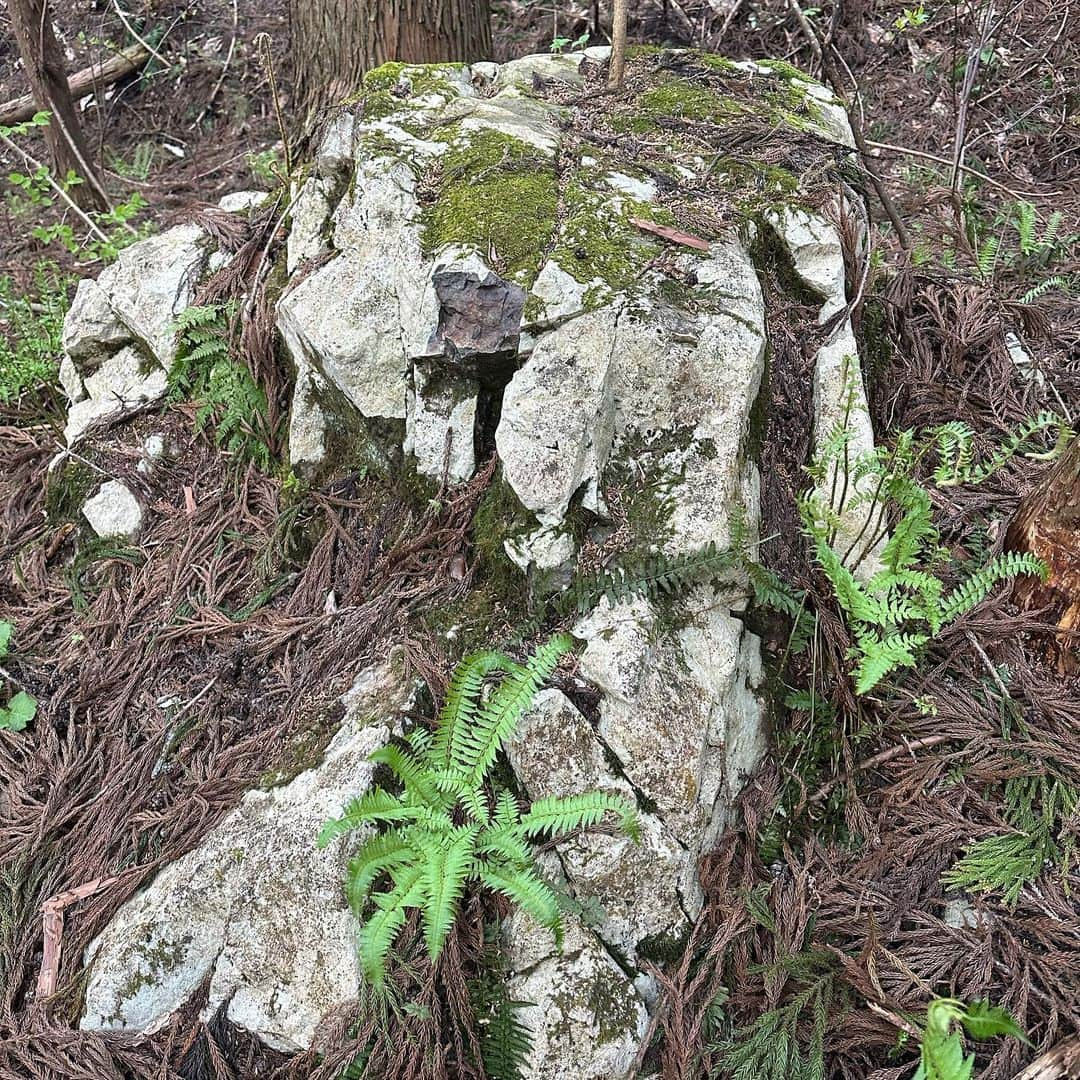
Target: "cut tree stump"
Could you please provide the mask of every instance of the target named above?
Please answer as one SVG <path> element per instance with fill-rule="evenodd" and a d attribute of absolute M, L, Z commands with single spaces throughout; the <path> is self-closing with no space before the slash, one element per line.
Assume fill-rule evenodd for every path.
<path fill-rule="evenodd" d="M 1033 553 L 1049 567 L 1049 577 L 1045 583 L 1033 575 L 1020 579 L 1014 589 L 1014 598 L 1024 610 L 1048 608 L 1059 629 L 1055 645 L 1059 666 L 1063 672 L 1077 670 L 1077 644 L 1080 639 L 1080 436 L 1074 437 L 1062 456 L 1052 467 L 1035 489 L 1024 498 L 1007 531 L 1006 544 L 1007 549 Z"/>

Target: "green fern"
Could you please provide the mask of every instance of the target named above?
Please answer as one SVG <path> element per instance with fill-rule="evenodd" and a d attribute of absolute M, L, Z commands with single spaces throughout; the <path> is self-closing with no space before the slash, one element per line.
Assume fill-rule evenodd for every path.
<path fill-rule="evenodd" d="M 1065 290 L 1069 288 L 1071 283 L 1068 277 L 1061 275 L 1052 275 L 1029 289 L 1018 299 L 1020 304 L 1031 304 L 1050 291 L 1057 289 Z"/>
<path fill-rule="evenodd" d="M 1030 456 L 1050 460 L 1062 453 L 1073 434 L 1071 428 L 1056 413 L 1042 412 L 1020 425 L 985 462 L 975 462 L 973 446 L 974 434 L 963 422 L 954 421 L 932 430 L 930 434 L 934 441 L 939 463 L 934 473 L 934 482 L 940 487 L 981 483 L 1001 468 L 1018 453 L 1026 452 Z M 1033 448 L 1037 435 L 1052 429 L 1057 431 L 1055 445 L 1049 452 L 1041 453 Z"/>
<path fill-rule="evenodd" d="M 478 1033 L 482 1064 L 488 1080 L 524 1080 L 532 1047 L 531 1033 L 522 1021 L 521 1012 L 533 1003 L 511 999 L 508 992 L 505 967 L 505 957 L 496 927 L 494 933 L 486 926 L 484 948 L 477 978 L 469 984 L 470 999 Z"/>
<path fill-rule="evenodd" d="M 508 898 L 561 938 L 560 906 L 552 889 L 537 875 L 529 841 L 536 838 L 557 838 L 598 824 L 607 814 L 615 814 L 626 834 L 637 837 L 635 809 L 619 797 L 595 792 L 559 799 L 540 799 L 522 816 L 513 795 L 503 790 L 493 799 L 485 782 L 500 750 L 571 643 L 567 635 L 558 635 L 539 648 L 524 665 L 492 650 L 466 657 L 453 674 L 434 736 L 425 731 L 414 732 L 404 744 L 382 747 L 371 759 L 391 771 L 402 790 L 397 794 L 377 788 L 347 804 L 341 817 L 326 822 L 319 839 L 320 847 L 359 828 L 382 827 L 362 844 L 349 863 L 345 889 L 351 906 L 361 922 L 359 947 L 362 970 L 373 986 L 383 985 L 386 957 L 411 908 L 419 909 L 428 956 L 437 960 L 452 926 L 465 888 L 474 880 Z M 501 677 L 485 697 L 485 681 L 495 673 Z"/>
<path fill-rule="evenodd" d="M 740 564 L 738 554 L 732 550 L 720 550 L 715 543 L 711 542 L 696 551 L 672 556 L 661 553 L 575 580 L 567 590 L 556 598 L 553 605 L 558 614 L 568 616 L 586 614 L 604 597 L 613 605 L 639 596 L 655 598 L 722 575 Z"/>
<path fill-rule="evenodd" d="M 940 462 L 934 477 L 940 485 L 981 482 L 1028 444 L 1036 434 L 1056 426 L 1060 435 L 1064 426 L 1058 417 L 1046 412 L 1023 425 L 984 463 L 975 463 L 971 447 L 973 434 L 959 422 L 941 426 L 919 441 L 911 430 L 900 433 L 892 449 L 878 448 L 851 464 L 852 472 L 873 482 L 859 485 L 848 506 L 867 506 L 864 532 L 843 551 L 836 549 L 836 515 L 818 491 L 806 494 L 799 503 L 804 529 L 812 544 L 816 560 L 830 583 L 854 641 L 848 657 L 854 661 L 856 693 L 867 694 L 895 670 L 916 665 L 926 645 L 949 625 L 980 603 L 995 585 L 1023 574 L 1046 575 L 1046 566 L 1030 554 L 1006 553 L 964 574 L 950 590 L 936 568 L 946 559 L 933 519 L 930 495 L 912 476 L 929 450 L 936 449 Z M 861 557 L 848 564 L 856 550 L 877 550 L 882 568 L 866 582 L 855 574 Z M 817 461 L 810 475 L 827 476 L 828 464 Z M 891 521 L 891 533 L 886 540 L 886 525 Z"/>
<path fill-rule="evenodd" d="M 984 278 L 991 277 L 996 263 L 1000 244 L 1000 237 L 992 234 L 985 239 L 976 252 L 976 262 L 979 274 Z"/>
<path fill-rule="evenodd" d="M 920 1044 L 920 1064 L 912 1080 L 971 1080 L 975 1064 L 975 1054 L 965 1054 L 960 1028 L 972 1038 L 982 1040 L 997 1036 L 1010 1036 L 1027 1042 L 1023 1031 L 1008 1012 L 982 1001 L 967 1003 L 954 999 L 936 998 L 929 1004 Z"/>
<path fill-rule="evenodd" d="M 200 430 L 213 425 L 216 444 L 245 460 L 251 460 L 267 471 L 272 465 L 272 452 L 266 441 L 255 432 L 265 426 L 267 403 L 265 394 L 255 382 L 248 368 L 235 354 L 231 327 L 235 317 L 235 305 L 191 306 L 180 314 L 174 324 L 178 345 L 177 357 L 168 375 L 170 397 L 174 400 L 196 400 L 199 404 L 195 423 Z"/>

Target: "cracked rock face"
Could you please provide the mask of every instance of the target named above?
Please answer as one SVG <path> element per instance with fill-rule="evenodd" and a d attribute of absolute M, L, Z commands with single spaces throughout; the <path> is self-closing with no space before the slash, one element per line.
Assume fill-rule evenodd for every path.
<path fill-rule="evenodd" d="M 766 374 L 765 300 L 751 253 L 753 236 L 775 230 L 803 284 L 821 298 L 820 324 L 849 302 L 838 231 L 800 203 L 806 168 L 750 163 L 750 178 L 670 133 L 688 75 L 700 107 L 727 118 L 752 111 L 763 130 L 792 130 L 801 155 L 818 138 L 831 165 L 852 143 L 843 109 L 822 86 L 780 67 L 684 54 L 630 60 L 628 90 L 602 118 L 584 112 L 608 54 L 525 57 L 505 65 L 388 65 L 367 75 L 362 105 L 341 108 L 293 190 L 277 327 L 296 376 L 289 425 L 290 466 L 315 483 L 363 459 L 431 481 L 467 482 L 496 449 L 504 532 L 491 547 L 504 550 L 518 591 L 552 592 L 573 581 L 579 557 L 621 566 L 737 545 L 756 555 L 760 515 L 753 412 Z M 737 573 L 672 597 L 603 599 L 575 623 L 583 694 L 543 691 L 507 751 L 522 788 L 533 799 L 599 788 L 638 803 L 643 842 L 596 834 L 564 841 L 542 857 L 542 868 L 576 903 L 564 950 L 518 912 L 505 927 L 511 998 L 532 1003 L 521 1014 L 533 1037 L 530 1080 L 617 1080 L 635 1059 L 656 997 L 646 965 L 677 954 L 702 903 L 696 865 L 730 819 L 735 798 L 765 752 L 760 642 L 743 624 L 747 582 Z M 366 755 L 390 735 L 393 693 L 381 686 L 367 724 L 349 720 L 318 764 L 285 786 L 251 794 L 191 853 L 160 872 L 91 946 L 85 1025 L 153 1030 L 210 974 L 210 1009 L 229 1000 L 229 1017 L 280 1049 L 307 1046 L 321 1014 L 356 993 L 355 926 L 342 897 L 345 849 L 314 850 L 319 824 L 372 780 Z M 96 283 L 82 282 L 65 326 L 62 377 L 71 401 L 69 440 L 118 409 L 162 395 L 175 351 L 171 322 L 189 302 L 207 259 L 208 238 L 196 226 L 181 226 L 131 248 Z M 854 404 L 859 446 L 872 442 L 851 327 L 844 318 L 818 353 L 813 390 L 818 437 Z M 664 240 L 639 223 L 690 228 L 699 220 L 706 250 Z M 638 136 L 667 155 L 651 165 L 619 148 Z"/>
<path fill-rule="evenodd" d="M 130 899 L 86 950 L 90 972 L 81 1027 L 155 1031 L 210 977 L 207 1017 L 226 1001 L 228 1019 L 256 1033 L 268 1045 L 287 1052 L 308 1047 L 321 1017 L 334 1006 L 351 1000 L 357 991 L 356 924 L 343 896 L 342 883 L 351 846 L 343 838 L 321 851 L 314 844 L 323 823 L 369 787 L 374 768 L 367 756 L 386 742 L 403 701 L 401 677 L 389 667 L 364 671 L 346 698 L 347 717 L 318 763 L 283 786 L 253 791 L 211 831 L 198 848 L 162 869 L 145 889 Z"/>
<path fill-rule="evenodd" d="M 69 447 L 78 441 L 92 424 L 108 420 L 163 396 L 167 386 L 167 372 L 176 355 L 174 319 L 192 303 L 200 276 L 205 272 L 210 246 L 209 236 L 197 225 L 180 225 L 122 250 L 116 262 L 104 270 L 96 281 L 82 280 L 65 319 L 62 334 L 61 383 L 71 403 L 64 436 Z"/>
<path fill-rule="evenodd" d="M 519 912 L 510 916 L 504 931 L 509 969 L 508 988 L 511 999 L 528 1003 L 517 1015 L 531 1037 L 531 1050 L 524 1074 L 532 1080 L 616 1080 L 627 1075 L 648 1024 L 647 1008 L 631 981 L 600 944 L 599 940 L 572 917 L 567 918 L 562 952 L 556 949 L 550 933 Z"/>

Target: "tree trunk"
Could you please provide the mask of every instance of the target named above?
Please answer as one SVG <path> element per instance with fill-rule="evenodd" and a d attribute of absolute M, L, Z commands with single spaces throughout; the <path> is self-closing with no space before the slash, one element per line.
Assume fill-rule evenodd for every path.
<path fill-rule="evenodd" d="M 1050 572 L 1046 583 L 1030 577 L 1018 582 L 1013 595 L 1027 609 L 1049 607 L 1060 631 L 1057 642 L 1059 663 L 1063 670 L 1075 670 L 1080 649 L 1080 550 L 1080 436 L 1075 438 L 1040 483 L 1022 502 L 1007 532 L 1006 547 L 1015 550 L 1032 552 L 1046 563 Z"/>
<path fill-rule="evenodd" d="M 77 174 L 84 182 L 72 187 L 70 195 L 82 207 L 102 209 L 107 206 L 107 198 L 89 152 L 69 90 L 62 53 L 54 35 L 47 0 L 8 0 L 10 16 L 19 51 L 28 77 L 33 97 L 39 108 L 52 114 L 45 134 L 57 182 L 62 184 L 70 173 Z"/>
<path fill-rule="evenodd" d="M 490 0 L 289 0 L 295 87 L 294 109 L 309 129 L 320 110 L 337 103 L 359 88 L 363 73 L 390 60 L 412 63 L 471 62 L 487 58 L 491 53 Z"/>

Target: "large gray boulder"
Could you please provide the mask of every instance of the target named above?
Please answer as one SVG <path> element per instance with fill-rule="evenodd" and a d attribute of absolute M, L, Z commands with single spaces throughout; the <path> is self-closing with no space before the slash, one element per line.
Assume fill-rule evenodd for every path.
<path fill-rule="evenodd" d="M 387 66 L 369 74 L 359 101 L 334 115 L 307 171 L 293 178 L 277 325 L 295 380 L 289 427 L 290 466 L 316 483 L 348 460 L 409 473 L 416 492 L 470 479 L 494 447 L 502 463 L 493 490 L 497 537 L 475 538 L 508 558 L 503 600 L 537 599 L 601 564 L 690 557 L 714 546 L 756 555 L 760 515 L 754 410 L 766 376 L 767 328 L 756 255 L 767 236 L 787 250 L 796 277 L 821 300 L 818 323 L 837 323 L 818 351 L 813 392 L 818 443 L 841 416 L 853 416 L 859 448 L 873 444 L 848 304 L 843 252 L 828 210 L 836 185 L 812 187 L 853 145 L 844 110 L 826 89 L 782 65 L 735 63 L 693 52 L 632 57 L 624 94 L 597 98 L 606 52 L 593 50 L 492 65 Z M 603 597 L 575 622 L 584 700 L 554 689 L 542 693 L 508 750 L 519 785 L 533 799 L 599 787 L 641 807 L 642 843 L 603 834 L 565 840 L 544 857 L 545 872 L 577 903 L 562 954 L 547 932 L 514 914 L 506 932 L 511 997 L 532 1003 L 523 1015 L 534 1039 L 527 1077 L 617 1080 L 636 1058 L 656 996 L 646 966 L 677 953 L 702 905 L 697 863 L 731 817 L 734 801 L 765 752 L 760 643 L 741 618 L 749 598 L 743 573 L 667 597 Z M 370 723 L 346 722 L 320 763 L 285 786 L 252 794 L 192 853 L 163 870 L 91 946 L 85 1025 L 153 1030 L 210 974 L 211 1008 L 228 999 L 230 1018 L 281 1049 L 308 1045 L 320 1014 L 355 993 L 354 924 L 341 899 L 344 846 L 317 853 L 311 845 L 320 823 L 372 780 L 366 754 L 390 735 L 394 695 L 386 686 Z M 153 400 L 175 355 L 170 322 L 189 300 L 210 248 L 200 229 L 184 226 L 132 248 L 96 283 L 82 283 L 65 330 L 64 384 L 72 400 L 70 440 L 121 402 Z M 774 141 L 770 161 L 728 157 L 707 135 L 747 116 Z M 797 147 L 789 159 L 774 151 L 786 132 Z"/>

